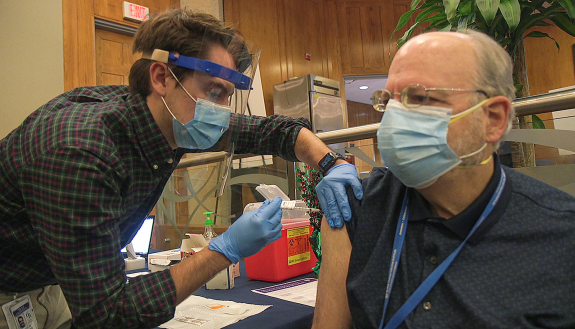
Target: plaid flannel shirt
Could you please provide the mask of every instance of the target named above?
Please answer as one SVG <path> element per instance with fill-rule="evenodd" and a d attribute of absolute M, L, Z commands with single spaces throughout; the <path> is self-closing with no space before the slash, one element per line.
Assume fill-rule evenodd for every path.
<path fill-rule="evenodd" d="M 176 299 L 175 286 L 168 270 L 126 280 L 124 262 L 119 250 L 129 241 L 158 200 L 168 179 L 186 150 L 172 150 L 162 134 L 144 100 L 140 96 L 129 93 L 126 86 L 98 86 L 78 88 L 58 96 L 34 112 L 17 128 L 0 141 L 0 150 L 4 156 L 0 160 L 0 292 L 24 292 L 52 284 L 60 284 L 72 313 L 75 326 L 81 328 L 120 328 L 153 327 L 173 318 Z M 281 116 L 251 117 L 233 114 L 228 132 L 238 131 L 235 153 L 275 154 L 296 162 L 294 147 L 300 128 L 310 126 L 306 119 L 294 119 Z"/>

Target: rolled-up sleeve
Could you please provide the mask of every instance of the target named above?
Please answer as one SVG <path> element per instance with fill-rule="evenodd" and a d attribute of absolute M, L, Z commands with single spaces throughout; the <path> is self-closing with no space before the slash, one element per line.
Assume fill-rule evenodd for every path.
<path fill-rule="evenodd" d="M 289 161 L 299 161 L 295 154 L 295 147 L 298 135 L 301 129 L 304 128 L 311 130 L 311 123 L 305 118 L 293 118 L 281 115 L 273 115 L 268 117 L 252 116 L 233 114 L 230 123 L 230 133 L 233 137 L 235 145 L 235 153 L 242 154 L 277 155 Z"/>

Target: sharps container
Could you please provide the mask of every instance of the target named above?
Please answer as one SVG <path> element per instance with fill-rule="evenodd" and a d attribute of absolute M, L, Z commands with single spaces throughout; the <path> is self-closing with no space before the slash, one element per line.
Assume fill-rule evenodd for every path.
<path fill-rule="evenodd" d="M 311 272 L 316 264 L 317 260 L 311 247 L 309 238 L 313 231 L 309 218 L 306 212 L 301 210 L 282 210 L 282 223 L 281 238 L 267 246 L 258 253 L 250 257 L 245 258 L 246 275 L 249 279 L 273 282 L 279 282 L 297 276 Z M 256 188 L 266 199 L 271 200 L 277 196 L 282 197 L 283 201 L 289 201 L 289 197 L 275 185 L 266 185 L 262 184 Z M 257 209 L 263 203 L 249 203 L 244 209 L 245 212 Z M 306 207 L 305 202 L 297 199 L 296 206 Z"/>

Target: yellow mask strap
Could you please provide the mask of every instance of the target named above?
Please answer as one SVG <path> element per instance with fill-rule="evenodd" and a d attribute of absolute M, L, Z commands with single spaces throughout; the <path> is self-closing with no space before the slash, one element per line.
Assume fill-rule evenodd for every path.
<path fill-rule="evenodd" d="M 478 166 L 483 165 L 487 163 L 491 160 L 493 156 L 491 155 L 486 159 L 484 160 L 480 163 L 479 164 L 466 166 L 462 165 L 457 166 L 457 168 L 464 168 L 462 169 L 472 168 Z"/>
<path fill-rule="evenodd" d="M 450 122 L 451 123 L 457 120 L 462 118 L 471 113 L 479 108 L 485 103 L 492 98 L 489 98 L 484 100 L 472 107 L 451 117 Z"/>

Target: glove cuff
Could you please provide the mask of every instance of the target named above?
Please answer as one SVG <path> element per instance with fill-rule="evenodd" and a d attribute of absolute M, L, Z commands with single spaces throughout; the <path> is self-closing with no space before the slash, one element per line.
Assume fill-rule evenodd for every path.
<path fill-rule="evenodd" d="M 223 235 L 220 236 L 209 242 L 208 248 L 211 250 L 218 252 L 222 254 L 233 264 L 237 263 L 243 257 L 234 254 L 234 253 L 224 249 L 220 248 L 218 241 L 217 242 L 218 238 L 223 239 Z"/>

